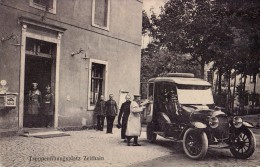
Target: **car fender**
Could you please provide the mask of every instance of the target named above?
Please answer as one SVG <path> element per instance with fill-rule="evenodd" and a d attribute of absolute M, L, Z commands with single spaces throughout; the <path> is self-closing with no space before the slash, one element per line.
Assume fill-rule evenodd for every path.
<path fill-rule="evenodd" d="M 201 122 L 191 122 L 191 125 L 195 127 L 195 128 L 202 129 L 203 129 L 207 127 L 207 125 Z"/>
<path fill-rule="evenodd" d="M 255 126 L 253 124 L 245 121 L 243 121 L 243 126 L 250 128 L 253 128 Z"/>

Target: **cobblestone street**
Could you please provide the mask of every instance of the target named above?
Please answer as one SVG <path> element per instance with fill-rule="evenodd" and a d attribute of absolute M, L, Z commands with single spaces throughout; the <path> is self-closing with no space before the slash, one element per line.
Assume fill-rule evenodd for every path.
<path fill-rule="evenodd" d="M 114 127 L 113 134 L 106 134 L 105 131 L 86 130 L 80 131 L 67 131 L 71 136 L 41 139 L 40 138 L 16 136 L 0 138 L 1 157 L 0 162 L 0 167 L 72 167 L 105 166 L 198 166 L 203 167 L 214 166 L 251 166 L 253 167 L 260 166 L 259 144 L 260 134 L 258 129 L 253 129 L 256 135 L 257 144 L 257 148 L 254 155 L 247 160 L 243 160 L 235 159 L 227 149 L 209 149 L 207 155 L 204 160 L 196 161 L 188 158 L 184 153 L 181 142 L 175 142 L 159 137 L 155 144 L 147 143 L 146 136 L 144 129 L 139 141 L 142 146 L 140 147 L 127 146 L 120 138 L 120 130 L 115 128 Z"/>
<path fill-rule="evenodd" d="M 76 167 L 83 166 L 126 166 L 147 161 L 170 154 L 171 150 L 168 149 L 159 145 L 147 144 L 145 131 L 141 134 L 140 141 L 141 147 L 126 146 L 120 138 L 120 131 L 114 127 L 113 134 L 106 134 L 105 131 L 86 130 L 82 131 L 73 131 L 65 132 L 71 135 L 70 136 L 42 139 L 31 137 L 25 137 L 19 136 L 0 138 L 1 160 L 0 167 L 27 167 L 32 166 L 43 167 L 76 166 Z M 39 159 L 44 157 L 55 158 L 61 157 L 61 160 L 53 159 L 45 160 Z"/>

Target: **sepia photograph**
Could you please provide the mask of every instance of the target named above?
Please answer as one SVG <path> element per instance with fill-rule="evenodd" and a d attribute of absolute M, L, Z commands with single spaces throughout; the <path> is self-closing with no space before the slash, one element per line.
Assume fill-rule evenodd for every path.
<path fill-rule="evenodd" d="M 159 167 L 260 167 L 260 72 L 260 0 L 255 0 L 0 0 L 0 167 Z"/>

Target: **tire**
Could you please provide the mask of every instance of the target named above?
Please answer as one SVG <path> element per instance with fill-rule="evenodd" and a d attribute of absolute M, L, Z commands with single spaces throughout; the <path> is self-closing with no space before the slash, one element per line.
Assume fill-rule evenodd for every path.
<path fill-rule="evenodd" d="M 154 131 L 154 127 L 153 123 L 148 123 L 147 126 L 146 135 L 147 133 L 147 138 L 148 142 L 152 143 L 156 141 L 157 135 L 158 134 L 153 133 Z"/>
<path fill-rule="evenodd" d="M 246 159 L 250 157 L 254 152 L 256 147 L 256 140 L 254 135 L 250 129 L 244 128 L 243 131 L 238 132 L 240 133 L 236 133 L 232 134 L 231 146 L 230 150 L 233 155 L 237 158 L 242 159 Z"/>
<path fill-rule="evenodd" d="M 206 133 L 202 131 L 199 131 L 193 128 L 189 128 L 185 133 L 183 139 L 183 148 L 185 152 L 186 155 L 190 158 L 199 160 L 204 158 L 207 152 L 208 148 L 208 139 Z"/>

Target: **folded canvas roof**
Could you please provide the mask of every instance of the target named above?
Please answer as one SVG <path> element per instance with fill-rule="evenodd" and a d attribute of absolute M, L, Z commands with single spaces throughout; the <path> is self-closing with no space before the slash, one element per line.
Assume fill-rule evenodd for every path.
<path fill-rule="evenodd" d="M 170 77 L 166 76 L 168 77 L 158 77 L 150 79 L 148 82 L 170 82 L 182 85 L 191 85 L 206 86 L 210 86 L 212 85 L 208 82 L 199 78 L 185 77 L 180 76 L 182 75 L 177 75 L 176 77 L 173 75 L 168 76 Z"/>

